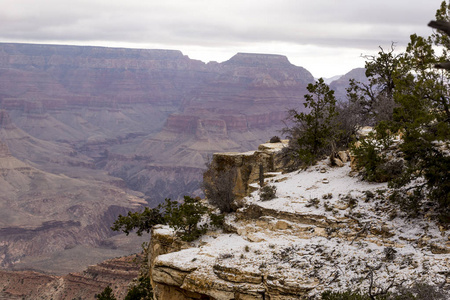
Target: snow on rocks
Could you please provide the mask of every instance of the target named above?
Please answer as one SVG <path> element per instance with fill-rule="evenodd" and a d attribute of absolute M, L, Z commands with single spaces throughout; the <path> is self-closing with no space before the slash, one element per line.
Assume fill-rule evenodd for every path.
<path fill-rule="evenodd" d="M 277 187 L 277 198 L 267 201 L 261 201 L 257 190 L 244 200 L 245 206 L 234 214 L 227 216 L 225 229 L 229 232 L 212 232 L 202 238 L 187 249 L 157 256 L 152 271 L 153 280 L 160 291 L 170 286 L 199 295 L 206 295 L 219 299 L 261 299 L 269 297 L 279 299 L 319 298 L 324 290 L 342 291 L 359 289 L 367 293 L 370 283 L 369 277 L 373 278 L 374 289 L 384 289 L 392 284 L 394 289 L 399 285 L 409 287 L 416 283 L 424 283 L 448 289 L 450 282 L 450 256 L 449 233 L 430 221 L 421 219 L 409 220 L 399 217 L 396 209 L 386 199 L 390 192 L 386 184 L 371 184 L 349 176 L 350 170 L 349 162 L 340 168 L 331 168 L 323 161 L 308 170 L 286 174 L 277 173 L 266 183 Z M 169 299 L 167 292 L 164 297 L 159 299 Z"/>

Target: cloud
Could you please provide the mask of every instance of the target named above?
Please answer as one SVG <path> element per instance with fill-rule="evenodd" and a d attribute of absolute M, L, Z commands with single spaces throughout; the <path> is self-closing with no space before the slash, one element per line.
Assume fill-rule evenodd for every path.
<path fill-rule="evenodd" d="M 0 42 L 23 42 L 93 44 L 114 46 L 125 45 L 132 47 L 145 47 L 159 45 L 164 48 L 195 49 L 209 50 L 215 53 L 238 49 L 272 49 L 278 43 L 280 52 L 289 52 L 293 49 L 313 47 L 357 49 L 376 49 L 379 45 L 388 44 L 393 41 L 402 44 L 406 44 L 411 33 L 428 34 L 432 31 L 425 26 L 434 16 L 436 9 L 440 7 L 441 0 L 412 1 L 408 0 L 381 0 L 377 1 L 359 0 L 279 0 L 275 1 L 263 0 L 189 0 L 83 0 L 71 1 L 49 0 L 3 0 L 0 15 Z M 291 49 L 281 49 L 287 46 Z"/>

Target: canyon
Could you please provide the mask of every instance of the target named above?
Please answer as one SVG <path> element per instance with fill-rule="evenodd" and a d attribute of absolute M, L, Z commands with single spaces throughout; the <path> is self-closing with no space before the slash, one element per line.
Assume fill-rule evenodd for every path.
<path fill-rule="evenodd" d="M 200 186 L 207 163 L 215 152 L 247 152 L 280 133 L 288 109 L 295 108 L 302 112 L 306 86 L 315 80 L 306 69 L 291 64 L 284 55 L 238 53 L 227 61 L 206 63 L 192 59 L 175 50 L 151 50 L 51 45 L 0 43 L 0 268 L 1 298 L 41 297 L 51 295 L 88 298 L 101 291 L 109 281 L 117 283 L 116 295 L 123 296 L 128 281 L 137 274 L 136 267 L 123 266 L 125 258 L 117 258 L 141 251 L 141 242 L 148 242 L 149 237 L 127 236 L 111 231 L 110 227 L 119 214 L 140 210 L 145 206 L 156 206 L 166 198 L 180 199 L 185 195 L 202 196 Z M 346 82 L 340 81 L 335 89 L 343 91 Z M 114 273 L 115 268 L 128 270 L 120 276 Z M 115 257 L 112 261 L 101 262 Z"/>
<path fill-rule="evenodd" d="M 215 152 L 246 151 L 279 134 L 287 109 L 295 107 L 301 110 L 306 87 L 315 79 L 306 69 L 291 64 L 284 55 L 238 53 L 223 63 L 195 61 L 175 50 L 149 50 L 49 45 L 0 43 L 0 163 L 1 175 L 0 264 L 2 268 L 18 270 L 29 269 L 63 275 L 108 258 L 140 251 L 138 239 L 111 232 L 110 227 L 119 214 L 159 204 L 166 198 L 179 199 L 186 195 L 202 195 L 200 185 L 208 158 Z"/>
<path fill-rule="evenodd" d="M 118 299 L 123 299 L 127 293 L 129 285 L 139 274 L 139 262 L 142 257 L 134 255 L 106 260 L 99 264 L 90 266 L 81 272 L 72 272 L 63 276 L 50 275 L 32 271 L 8 271 L 0 270 L 0 299 L 95 299 L 95 295 L 99 294 L 106 286 L 112 286 Z"/>
<path fill-rule="evenodd" d="M 37 139 L 70 148 L 73 155 L 85 158 L 76 162 L 72 158 L 56 164 L 48 160 L 40 161 L 23 153 L 19 154 L 10 146 L 12 153 L 20 158 L 26 158 L 48 171 L 65 173 L 98 170 L 102 170 L 114 177 L 122 178 L 128 188 L 143 192 L 149 202 L 155 204 L 167 197 L 180 198 L 186 193 L 199 193 L 198 187 L 206 158 L 214 152 L 247 150 L 255 147 L 279 132 L 287 109 L 294 107 L 301 108 L 307 84 L 315 80 L 306 69 L 290 64 L 287 58 L 279 55 L 249 54 L 240 53 L 223 63 L 205 63 L 190 59 L 179 51 L 119 49 L 88 47 L 13 44 L 0 44 L 0 92 L 1 108 L 7 112 L 15 126 Z M 74 172 L 68 169 L 67 164 L 78 167 Z"/>

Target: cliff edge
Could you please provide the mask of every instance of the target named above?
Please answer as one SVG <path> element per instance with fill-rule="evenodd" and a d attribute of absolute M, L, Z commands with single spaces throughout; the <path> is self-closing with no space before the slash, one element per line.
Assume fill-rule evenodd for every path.
<path fill-rule="evenodd" d="M 350 163 L 345 161 L 342 167 L 330 167 L 326 160 L 304 171 L 285 174 L 277 173 L 265 182 L 278 188 L 276 198 L 268 201 L 262 201 L 256 184 L 251 184 L 256 191 L 244 198 L 244 206 L 235 213 L 226 216 L 225 230 L 210 232 L 192 244 L 176 242 L 172 231 L 163 226 L 154 227 L 151 246 L 153 251 L 151 273 L 156 299 L 180 299 L 320 299 L 321 293 L 327 290 L 337 291 L 356 290 L 375 293 L 387 289 L 391 291 L 412 287 L 419 283 L 428 285 L 446 293 L 450 286 L 450 246 L 448 230 L 425 218 L 409 219 L 386 198 L 392 193 L 386 184 L 373 184 L 362 181 L 351 173 Z M 234 160 L 237 154 L 230 154 Z"/>

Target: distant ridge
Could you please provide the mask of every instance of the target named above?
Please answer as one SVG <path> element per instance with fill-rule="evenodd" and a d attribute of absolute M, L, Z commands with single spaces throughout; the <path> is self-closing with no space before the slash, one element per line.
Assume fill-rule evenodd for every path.
<path fill-rule="evenodd" d="M 332 82 L 336 80 L 337 80 L 343 76 L 345 75 L 335 75 L 335 76 L 327 78 L 324 78 L 324 82 L 329 85 Z"/>
<path fill-rule="evenodd" d="M 333 81 L 329 84 L 330 88 L 334 90 L 335 92 L 335 96 L 338 100 L 345 101 L 346 101 L 346 96 L 347 92 L 346 89 L 348 88 L 350 79 L 354 79 L 362 83 L 368 83 L 368 80 L 365 74 L 365 68 L 355 68 L 350 71 L 344 75 Z"/>

